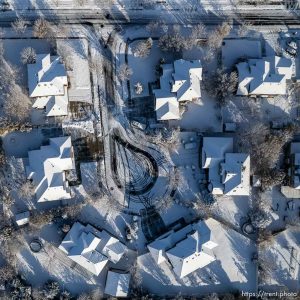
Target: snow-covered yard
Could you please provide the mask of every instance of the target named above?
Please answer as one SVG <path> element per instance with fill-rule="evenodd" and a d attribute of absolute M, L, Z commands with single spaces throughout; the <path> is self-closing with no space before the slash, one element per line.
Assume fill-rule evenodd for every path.
<path fill-rule="evenodd" d="M 240 234 L 217 223 L 212 233 L 214 236 L 214 241 L 220 245 L 213 250 L 217 260 L 202 269 L 196 271 L 183 279 L 178 279 L 168 266 L 159 267 L 148 253 L 138 258 L 138 264 L 143 280 L 143 284 L 149 291 L 158 295 L 174 295 L 180 293 L 183 295 L 192 295 L 196 296 L 216 292 L 224 293 L 237 290 L 242 291 L 250 291 L 254 292 L 256 287 L 256 265 L 251 260 L 252 255 L 256 252 L 256 247 L 252 241 Z"/>
<path fill-rule="evenodd" d="M 10 63 L 17 68 L 19 73 L 17 78 L 23 87 L 27 87 L 27 66 L 21 62 L 21 53 L 24 48 L 30 47 L 35 50 L 37 54 L 48 53 L 50 52 L 51 45 L 48 41 L 40 39 L 33 39 L 27 38 L 25 39 L 2 39 L 4 48 L 4 58 Z"/>
<path fill-rule="evenodd" d="M 39 129 L 33 129 L 29 132 L 20 132 L 16 131 L 6 134 L 3 138 L 3 147 L 6 155 L 9 156 L 13 156 L 21 158 L 27 157 L 28 153 L 28 151 L 39 148 L 42 144 L 44 137 L 41 130 Z"/>
<path fill-rule="evenodd" d="M 242 39 L 226 39 L 223 41 L 222 52 L 222 63 L 224 67 L 224 68 L 229 69 L 233 67 L 238 61 L 239 59 L 244 58 L 242 59 L 251 58 L 261 58 L 262 54 L 262 49 L 261 42 L 258 40 Z"/>
<path fill-rule="evenodd" d="M 133 54 L 133 50 L 136 46 L 141 40 L 135 40 L 129 44 L 128 53 L 128 66 L 132 69 L 133 73 L 130 79 L 130 88 L 132 97 L 137 97 L 137 96 L 141 97 L 149 95 L 149 89 L 148 84 L 157 80 L 159 78 L 156 74 L 156 69 L 159 65 L 161 58 L 167 63 L 171 63 L 174 59 L 174 55 L 170 54 L 171 53 L 161 51 L 158 45 L 158 41 L 154 40 L 149 56 L 144 58 L 136 57 Z M 140 95 L 136 95 L 134 90 L 134 86 L 137 82 L 141 83 L 143 87 L 143 91 Z"/>
<path fill-rule="evenodd" d="M 57 248 L 46 242 L 44 242 L 44 248 L 41 252 L 35 253 L 30 250 L 29 246 L 25 246 L 17 255 L 17 265 L 22 274 L 25 278 L 34 288 L 43 285 L 50 278 L 59 282 L 62 287 L 71 292 L 76 294 L 80 294 L 84 291 L 89 291 L 96 288 L 103 289 L 105 282 L 105 272 L 102 272 L 97 279 L 87 272 L 85 272 L 79 268 L 75 267 L 71 260 L 67 258 L 63 252 Z"/>
<path fill-rule="evenodd" d="M 193 102 L 187 104 L 187 109 L 183 115 L 181 120 L 171 122 L 174 126 L 179 125 L 182 130 L 194 130 L 204 132 L 222 132 L 222 119 L 221 115 L 220 108 L 216 107 L 216 101 L 211 97 L 206 92 L 202 90 L 201 100 Z"/>
<path fill-rule="evenodd" d="M 263 249 L 259 254 L 269 261 L 265 264 L 271 264 L 271 269 L 269 278 L 266 278 L 261 284 L 262 289 L 269 291 L 278 291 L 278 287 L 289 292 L 298 292 L 300 287 L 299 283 L 300 273 L 299 263 L 300 255 L 300 250 L 299 245 L 300 235 L 299 226 L 291 227 L 282 232 L 275 236 L 272 245 L 269 245 Z"/>
<path fill-rule="evenodd" d="M 196 194 L 200 192 L 199 185 L 200 175 L 199 160 L 200 137 L 194 132 L 181 132 L 178 139 L 178 145 L 175 149 L 170 151 L 170 154 L 172 162 L 176 167 L 178 174 L 177 196 L 181 199 L 185 201 L 194 200 L 196 199 Z M 190 144 L 195 147 L 192 149 L 185 149 L 185 144 L 189 145 Z"/>

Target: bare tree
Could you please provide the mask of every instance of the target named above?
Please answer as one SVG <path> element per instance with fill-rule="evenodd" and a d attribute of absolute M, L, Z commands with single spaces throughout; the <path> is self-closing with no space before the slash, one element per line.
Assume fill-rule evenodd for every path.
<path fill-rule="evenodd" d="M 75 5 L 82 6 L 83 6 L 87 4 L 87 0 L 74 0 L 75 4 Z"/>
<path fill-rule="evenodd" d="M 204 24 L 202 23 L 198 23 L 198 24 L 192 27 L 192 31 L 190 37 L 191 40 L 194 41 L 195 44 L 197 44 L 197 41 L 200 39 L 206 38 L 207 36 L 207 30 Z"/>
<path fill-rule="evenodd" d="M 273 244 L 275 240 L 273 235 L 271 231 L 264 229 L 259 229 L 258 234 L 257 242 L 259 243 L 261 247 L 265 248 L 268 247 Z"/>
<path fill-rule="evenodd" d="M 151 37 L 146 40 L 140 41 L 139 41 L 135 47 L 134 46 L 133 53 L 135 57 L 145 57 L 149 56 L 151 48 L 152 48 L 153 42 L 152 38 Z"/>
<path fill-rule="evenodd" d="M 189 43 L 186 43 L 186 41 L 184 37 L 179 33 L 178 33 L 174 32 L 176 33 L 165 34 L 159 38 L 159 46 L 163 51 L 178 52 L 179 52 L 190 47 Z"/>
<path fill-rule="evenodd" d="M 22 184 L 18 190 L 18 193 L 20 197 L 23 197 L 29 199 L 33 196 L 35 191 L 34 192 L 34 187 L 32 183 L 31 182 L 27 180 Z"/>
<path fill-rule="evenodd" d="M 254 227 L 263 229 L 270 224 L 271 220 L 269 215 L 264 211 L 257 207 L 253 209 L 251 209 L 248 213 L 248 215 L 250 219 L 252 224 Z"/>
<path fill-rule="evenodd" d="M 171 208 L 174 203 L 174 201 L 173 197 L 169 196 L 165 196 L 161 198 L 155 200 L 155 207 L 159 212 L 164 213 L 170 208 Z"/>
<path fill-rule="evenodd" d="M 219 300 L 218 294 L 217 293 L 213 293 L 208 295 L 207 295 L 202 299 L 205 300 Z"/>
<path fill-rule="evenodd" d="M 61 43 L 57 49 L 57 52 L 61 59 L 61 63 L 62 63 L 65 65 L 66 69 L 70 71 L 73 70 L 73 58 L 71 46 L 67 43 Z"/>
<path fill-rule="evenodd" d="M 39 19 L 38 19 L 34 22 L 33 31 L 33 35 L 38 38 L 43 39 L 43 38 L 52 39 L 54 36 L 54 29 L 50 22 L 49 22 L 42 18 Z"/>
<path fill-rule="evenodd" d="M 16 275 L 14 269 L 15 268 L 11 268 L 13 267 L 9 265 L 5 265 L 0 268 L 0 282 L 2 283 L 6 283 L 4 282 L 9 281 Z"/>
<path fill-rule="evenodd" d="M 122 64 L 119 69 L 119 71 L 118 76 L 121 81 L 124 81 L 129 80 L 129 79 L 133 73 L 131 68 L 126 64 Z"/>
<path fill-rule="evenodd" d="M 138 96 L 139 95 L 143 92 L 143 87 L 141 83 L 139 82 L 138 82 L 134 85 L 135 91 L 135 92 Z"/>
<path fill-rule="evenodd" d="M 251 25 L 252 27 L 252 23 L 250 22 L 241 22 L 243 23 L 239 26 L 238 30 L 238 34 L 241 38 L 242 37 L 246 36 L 249 31 L 250 27 Z"/>
<path fill-rule="evenodd" d="M 36 50 L 31 47 L 25 47 L 21 52 L 21 62 L 24 64 L 32 64 L 36 62 Z"/>
<path fill-rule="evenodd" d="M 14 120 L 20 121 L 22 122 L 28 119 L 31 106 L 31 102 L 29 98 L 22 90 L 18 85 L 12 83 L 9 87 L 8 93 L 3 106 L 5 114 L 11 119 Z"/>
<path fill-rule="evenodd" d="M 16 33 L 24 33 L 27 27 L 28 22 L 26 21 L 22 18 L 20 18 L 16 19 L 13 23 L 12 21 L 11 25 L 13 29 Z"/>
<path fill-rule="evenodd" d="M 223 69 L 218 68 L 216 71 L 211 74 L 208 73 L 204 74 L 204 78 L 203 80 L 204 86 L 208 93 L 212 95 L 213 96 L 215 96 L 219 104 L 223 106 L 223 105 L 227 104 L 227 102 L 237 89 L 238 79 L 237 73 L 235 72 L 228 73 Z"/>
<path fill-rule="evenodd" d="M 54 281 L 48 281 L 45 285 L 43 291 L 43 293 L 46 299 L 55 299 L 60 293 L 60 286 L 58 282 Z"/>
<path fill-rule="evenodd" d="M 230 33 L 231 27 L 228 22 L 223 22 L 222 24 L 218 26 L 215 30 L 208 35 L 207 44 L 208 47 L 210 51 L 220 48 L 222 44 L 224 38 Z"/>
<path fill-rule="evenodd" d="M 169 30 L 163 30 L 163 27 L 167 25 L 164 22 L 160 21 L 152 21 L 146 26 L 146 30 L 152 34 L 157 34 L 161 32 L 161 31 L 166 32 Z M 167 27 L 168 29 L 168 26 Z"/>
<path fill-rule="evenodd" d="M 30 224 L 35 226 L 39 228 L 45 225 L 50 223 L 53 220 L 54 216 L 53 211 L 51 210 L 40 213 L 36 213 L 38 212 L 33 213 L 30 218 Z"/>

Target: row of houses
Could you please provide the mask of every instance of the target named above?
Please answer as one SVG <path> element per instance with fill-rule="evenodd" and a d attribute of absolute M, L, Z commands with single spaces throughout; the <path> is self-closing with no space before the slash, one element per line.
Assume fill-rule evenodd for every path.
<path fill-rule="evenodd" d="M 186 60 L 180 59 L 171 64 L 162 64 L 162 74 L 159 81 L 160 88 L 152 90 L 155 97 L 155 108 L 157 120 L 162 121 L 177 120 L 181 118 L 180 110 L 180 106 L 188 102 L 194 101 L 201 98 L 202 65 L 200 60 Z M 294 66 L 291 59 L 274 55 L 253 59 L 252 58 L 236 64 L 236 68 L 238 73 L 238 84 L 236 96 L 265 97 L 280 95 L 285 95 L 287 92 L 287 83 L 294 75 Z"/>

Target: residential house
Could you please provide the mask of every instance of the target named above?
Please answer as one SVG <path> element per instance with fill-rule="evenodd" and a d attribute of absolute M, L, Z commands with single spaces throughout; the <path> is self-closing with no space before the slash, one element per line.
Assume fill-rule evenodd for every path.
<path fill-rule="evenodd" d="M 99 275 L 108 262 L 117 263 L 123 256 L 127 249 L 125 245 L 106 231 L 104 230 L 99 231 L 89 224 L 85 226 L 79 222 L 75 222 L 59 247 L 62 251 L 66 253 L 69 258 L 87 270 L 95 275 Z"/>
<path fill-rule="evenodd" d="M 202 79 L 202 66 L 200 60 L 195 60 L 189 61 L 180 59 L 171 64 L 162 64 L 162 75 L 160 78 L 160 88 L 153 90 L 156 102 L 155 107 L 157 119 L 162 121 L 171 120 L 181 119 L 179 107 L 180 103 L 190 102 L 201 97 L 201 88 L 200 83 Z"/>
<path fill-rule="evenodd" d="M 45 110 L 45 115 L 49 117 L 52 116 L 63 116 L 68 114 L 68 83 L 67 74 L 64 66 L 61 62 L 60 56 L 50 56 L 50 54 L 37 54 L 35 63 L 27 65 L 28 77 L 28 82 L 29 96 L 34 99 L 33 108 Z"/>
<path fill-rule="evenodd" d="M 300 142 L 292 142 L 290 145 L 289 162 L 288 177 L 289 181 L 289 185 L 285 186 L 281 186 L 281 191 L 284 195 L 285 197 L 290 198 L 300 198 Z"/>
<path fill-rule="evenodd" d="M 128 273 L 122 273 L 110 271 L 108 271 L 104 293 L 111 296 L 120 298 L 123 297 L 127 297 L 129 292 L 130 274 Z"/>
<path fill-rule="evenodd" d="M 288 58 L 276 56 L 269 56 L 258 59 L 248 59 L 247 61 L 238 63 L 236 66 L 238 71 L 239 82 L 238 84 L 237 95 L 244 96 L 263 96 L 265 97 L 279 95 L 286 95 L 287 91 L 287 81 L 293 77 L 293 68 L 294 68 L 292 60 Z"/>
<path fill-rule="evenodd" d="M 41 146 L 39 150 L 33 150 L 28 152 L 28 164 L 26 167 L 27 178 L 32 181 L 35 187 L 35 195 L 38 202 L 42 202 L 59 200 L 71 198 L 71 193 L 65 172 L 71 170 L 75 169 L 75 163 L 72 145 L 71 144 L 71 137 L 59 137 L 55 138 L 50 138 L 50 142 L 49 145 Z"/>
<path fill-rule="evenodd" d="M 201 159 L 202 163 L 202 168 L 208 170 L 208 189 L 212 194 L 221 195 L 223 194 L 228 195 L 249 195 L 250 191 L 250 158 L 249 154 L 239 153 L 233 153 L 233 137 L 203 137 L 202 155 Z"/>
<path fill-rule="evenodd" d="M 176 231 L 175 230 L 171 230 L 156 239 L 147 246 L 153 258 L 156 262 L 159 265 L 166 262 L 170 263 L 175 274 L 181 278 L 182 278 L 197 270 L 206 266 L 215 260 L 215 256 L 213 252 L 213 249 L 218 246 L 214 241 L 211 229 L 214 221 L 213 219 L 207 219 L 209 220 L 201 221 L 188 225 Z"/>

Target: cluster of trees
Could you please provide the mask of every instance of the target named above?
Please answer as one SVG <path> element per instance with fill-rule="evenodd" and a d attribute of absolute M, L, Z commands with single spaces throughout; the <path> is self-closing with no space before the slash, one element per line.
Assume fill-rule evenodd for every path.
<path fill-rule="evenodd" d="M 297 129 L 297 125 L 291 125 L 280 130 L 273 131 L 266 125 L 260 122 L 253 123 L 249 124 L 249 128 L 240 130 L 238 135 L 239 141 L 239 145 L 242 151 L 250 151 L 253 173 L 260 176 L 263 190 L 273 186 L 281 184 L 285 178 L 285 174 L 279 169 L 279 160 L 280 156 L 283 152 L 284 146 L 293 138 L 294 134 Z"/>
<path fill-rule="evenodd" d="M 206 45 L 207 49 L 207 57 L 208 61 L 214 54 L 215 50 L 221 47 L 224 38 L 229 34 L 231 29 L 231 25 L 227 22 L 223 22 L 222 24 L 217 27 L 214 31 L 208 33 L 206 27 L 201 23 L 193 27 L 189 36 L 185 38 L 180 31 L 181 30 L 176 27 L 162 35 L 159 39 L 159 47 L 164 51 L 181 52 L 179 51 L 190 49 L 194 46 L 201 44 Z"/>
<path fill-rule="evenodd" d="M 29 111 L 31 106 L 31 102 L 25 91 L 21 87 L 18 83 L 18 77 L 19 71 L 13 66 L 8 63 L 4 58 L 2 53 L 0 57 L 0 86 L 3 108 L 6 118 L 3 118 L 2 123 L 9 122 L 7 123 L 15 122 L 19 123 L 23 123 L 27 121 L 29 116 Z"/>
<path fill-rule="evenodd" d="M 230 99 L 235 93 L 237 88 L 238 82 L 238 76 L 235 71 L 228 73 L 225 69 L 218 68 L 217 70 L 211 73 L 204 73 L 202 82 L 206 91 L 210 94 L 216 98 L 218 104 L 222 106 L 226 105 Z"/>

